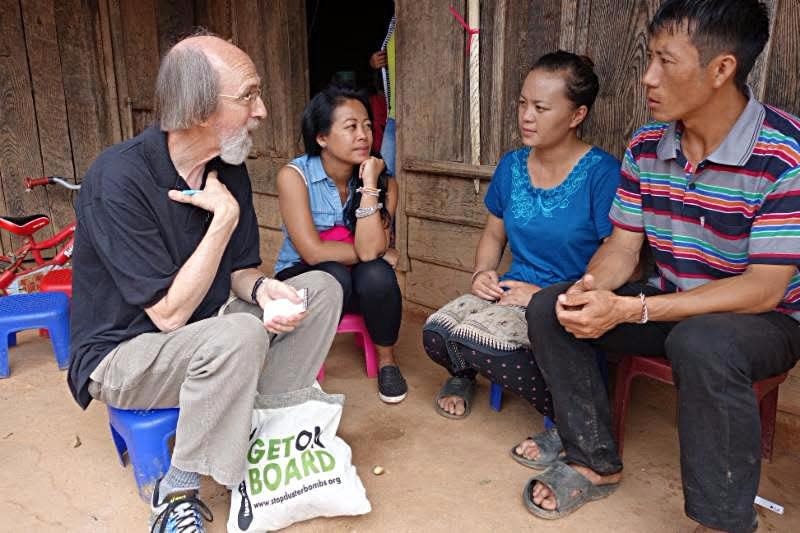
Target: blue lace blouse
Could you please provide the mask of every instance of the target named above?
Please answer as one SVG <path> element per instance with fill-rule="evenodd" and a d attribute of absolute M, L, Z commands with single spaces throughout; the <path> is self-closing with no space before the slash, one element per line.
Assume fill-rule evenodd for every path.
<path fill-rule="evenodd" d="M 505 154 L 498 164 L 484 202 L 490 213 L 503 220 L 512 258 L 511 267 L 500 279 L 522 281 L 544 287 L 557 282 L 578 279 L 584 272 L 588 262 L 604 238 L 611 234 L 612 226 L 608 215 L 620 178 L 620 161 L 601 149 L 594 146 L 579 160 L 562 183 L 550 189 L 534 187 L 529 176 L 527 162 L 531 147 L 524 147 Z"/>

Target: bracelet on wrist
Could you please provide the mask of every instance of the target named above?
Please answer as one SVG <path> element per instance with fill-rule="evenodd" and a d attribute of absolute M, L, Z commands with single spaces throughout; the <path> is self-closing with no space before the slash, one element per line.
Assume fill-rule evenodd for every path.
<path fill-rule="evenodd" d="M 253 303 L 258 303 L 257 298 L 257 293 L 260 287 L 267 278 L 264 276 L 260 276 L 255 282 L 252 289 L 251 294 L 251 299 Z"/>
<path fill-rule="evenodd" d="M 471 279 L 471 284 L 474 283 L 475 280 L 477 276 L 485 272 L 488 272 L 485 270 L 478 270 L 473 273 Z"/>
<path fill-rule="evenodd" d="M 640 317 L 639 324 L 646 324 L 649 320 L 649 314 L 646 302 L 646 296 L 642 291 L 639 296 L 641 303 L 642 308 Z"/>
<path fill-rule="evenodd" d="M 360 187 L 356 189 L 356 192 L 361 194 L 364 196 L 371 196 L 377 198 L 380 196 L 381 189 L 379 189 L 368 187 Z"/>
<path fill-rule="evenodd" d="M 365 218 L 374 214 L 380 210 L 383 206 L 383 204 L 379 202 L 376 205 L 367 207 L 360 207 L 356 209 L 355 214 L 356 219 Z"/>

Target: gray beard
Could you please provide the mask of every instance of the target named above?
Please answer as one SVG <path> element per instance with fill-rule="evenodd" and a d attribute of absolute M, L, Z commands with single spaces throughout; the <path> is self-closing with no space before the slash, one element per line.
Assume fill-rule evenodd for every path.
<path fill-rule="evenodd" d="M 253 144 L 248 128 L 241 128 L 238 132 L 221 140 L 220 151 L 220 158 L 225 162 L 232 165 L 239 165 L 243 163 L 247 157 Z"/>

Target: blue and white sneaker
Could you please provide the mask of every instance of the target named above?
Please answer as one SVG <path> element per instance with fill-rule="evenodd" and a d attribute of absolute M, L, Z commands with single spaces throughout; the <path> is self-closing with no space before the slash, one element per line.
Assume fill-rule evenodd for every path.
<path fill-rule="evenodd" d="M 159 481 L 155 486 L 151 506 L 151 533 L 205 533 L 204 520 L 213 521 L 213 515 L 206 505 L 197 497 L 196 492 L 169 495 L 159 503 Z"/>

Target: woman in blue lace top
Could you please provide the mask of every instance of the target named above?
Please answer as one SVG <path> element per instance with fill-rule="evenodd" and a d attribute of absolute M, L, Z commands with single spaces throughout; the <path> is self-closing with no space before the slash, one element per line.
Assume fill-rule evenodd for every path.
<path fill-rule="evenodd" d="M 608 215 L 619 179 L 620 163 L 610 154 L 578 138 L 578 128 L 586 118 L 599 90 L 598 79 L 588 58 L 562 51 L 541 56 L 526 77 L 519 99 L 518 126 L 523 147 L 505 154 L 498 164 L 485 199 L 488 214 L 487 223 L 477 248 L 471 292 L 449 303 L 430 317 L 423 330 L 423 342 L 428 355 L 452 374 L 436 397 L 435 406 L 438 413 L 450 418 L 462 418 L 468 415 L 477 372 L 525 398 L 544 414 L 552 416 L 549 394 L 537 366 L 528 340 L 525 310 L 532 296 L 541 288 L 557 282 L 580 278 L 590 258 L 612 228 Z M 511 267 L 501 276 L 497 271 L 506 244 L 511 254 Z M 512 451 L 521 457 L 525 449 L 524 443 Z"/>

